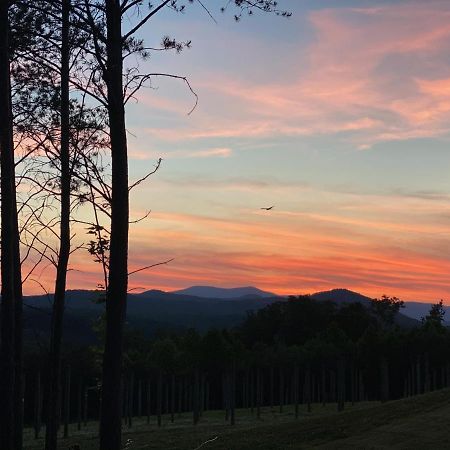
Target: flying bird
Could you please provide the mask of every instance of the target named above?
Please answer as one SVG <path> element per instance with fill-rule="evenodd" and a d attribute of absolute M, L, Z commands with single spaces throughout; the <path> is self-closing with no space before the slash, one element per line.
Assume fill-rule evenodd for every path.
<path fill-rule="evenodd" d="M 273 209 L 274 207 L 274 205 L 269 207 L 263 207 L 259 209 L 264 210 L 268 211 Z"/>

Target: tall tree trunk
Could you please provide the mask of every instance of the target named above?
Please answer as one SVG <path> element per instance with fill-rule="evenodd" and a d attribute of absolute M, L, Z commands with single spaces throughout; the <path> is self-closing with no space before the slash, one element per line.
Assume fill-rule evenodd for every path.
<path fill-rule="evenodd" d="M 250 406 L 250 410 L 252 414 L 254 413 L 255 401 L 255 380 L 254 371 L 250 368 L 249 375 L 249 383 L 250 381 L 249 388 L 249 396 Z"/>
<path fill-rule="evenodd" d="M 138 400 L 137 406 L 138 412 L 137 412 L 139 420 L 142 416 L 142 381 L 140 378 L 138 381 L 138 393 L 137 402 Z"/>
<path fill-rule="evenodd" d="M 424 391 L 425 393 L 430 392 L 431 388 L 431 376 L 430 371 L 429 356 L 427 352 L 424 357 Z"/>
<path fill-rule="evenodd" d="M 282 413 L 283 411 L 284 391 L 284 376 L 283 371 L 280 367 L 279 372 L 279 412 Z"/>
<path fill-rule="evenodd" d="M 293 384 L 294 400 L 294 404 L 295 418 L 298 418 L 299 414 L 299 369 L 297 365 L 294 367 L 293 376 Z"/>
<path fill-rule="evenodd" d="M 385 402 L 389 400 L 389 391 L 390 393 L 389 384 L 389 369 L 388 362 L 386 358 L 387 357 L 382 356 L 380 362 L 380 382 L 381 380 L 380 398 L 381 402 Z"/>
<path fill-rule="evenodd" d="M 170 408 L 171 420 L 172 424 L 174 422 L 175 406 L 175 399 L 176 391 L 175 387 L 176 385 L 175 380 L 175 376 L 176 375 L 172 374 L 171 379 Z"/>
<path fill-rule="evenodd" d="M 163 412 L 164 414 L 168 414 L 169 412 L 169 381 L 167 376 L 165 377 L 164 390 L 164 407 Z"/>
<path fill-rule="evenodd" d="M 415 374 L 416 378 L 416 395 L 418 395 L 422 393 L 422 388 L 421 369 L 421 361 L 420 356 L 418 356 L 415 368 L 416 368 Z"/>
<path fill-rule="evenodd" d="M 78 384 L 77 397 L 77 430 L 79 431 L 81 430 L 82 418 L 82 381 L 80 377 Z"/>
<path fill-rule="evenodd" d="M 274 369 L 272 366 L 270 369 L 270 388 L 269 386 L 270 392 L 269 396 L 270 400 L 270 408 L 273 412 L 274 402 Z"/>
<path fill-rule="evenodd" d="M 128 244 L 129 208 L 127 141 L 125 122 L 125 113 L 123 97 L 123 69 L 121 19 L 121 8 L 119 0 L 106 0 L 107 42 L 107 67 L 105 75 L 107 85 L 108 109 L 112 166 L 111 234 L 110 240 L 109 280 L 106 304 L 106 326 L 105 347 L 103 359 L 102 392 L 102 407 L 100 423 L 100 450 L 120 450 L 122 430 L 121 417 L 121 400 L 120 387 L 123 359 L 123 332 L 126 313 L 128 269 Z"/>
<path fill-rule="evenodd" d="M 236 392 L 236 374 L 235 363 L 233 362 L 231 370 L 229 376 L 229 396 L 230 418 L 230 425 L 234 426 L 235 424 L 235 414 Z"/>
<path fill-rule="evenodd" d="M 70 57 L 69 36 L 69 20 L 71 0 L 63 0 L 61 19 L 62 23 L 61 42 L 61 90 L 60 107 L 61 129 L 60 155 L 61 171 L 60 177 L 61 189 L 60 197 L 61 199 L 60 244 L 57 267 L 52 315 L 49 360 L 49 384 L 47 400 L 47 415 L 46 438 L 45 446 L 46 450 L 57 450 L 57 435 L 60 418 L 61 386 L 61 352 L 67 271 L 70 252 L 70 186 L 71 182 L 70 159 L 70 109 L 69 86 Z"/>
<path fill-rule="evenodd" d="M 304 387 L 304 401 L 307 405 L 307 412 L 310 413 L 311 411 L 311 403 L 312 399 L 311 386 L 311 370 L 309 366 L 308 365 L 305 372 Z"/>
<path fill-rule="evenodd" d="M 199 420 L 200 412 L 199 414 L 200 408 L 200 388 L 199 384 L 200 384 L 199 370 L 195 368 L 194 381 L 193 403 L 193 424 L 196 426 Z"/>
<path fill-rule="evenodd" d="M 128 399 L 129 391 L 129 387 L 128 383 L 127 378 L 125 375 L 122 379 L 123 388 L 122 397 L 123 395 L 122 402 L 122 412 L 124 425 L 128 424 L 129 413 L 128 415 L 129 403 Z"/>
<path fill-rule="evenodd" d="M 327 397 L 326 392 L 327 392 L 326 387 L 326 371 L 324 366 L 322 366 L 321 371 L 321 398 L 322 406 L 325 406 L 327 401 Z"/>
<path fill-rule="evenodd" d="M 147 424 L 151 423 L 150 422 L 151 412 L 151 379 L 148 379 L 147 384 L 146 398 L 147 416 Z"/>
<path fill-rule="evenodd" d="M 181 377 L 178 381 L 177 386 L 178 384 L 178 417 L 181 417 L 182 410 L 183 394 L 183 385 Z"/>
<path fill-rule="evenodd" d="M 11 100 L 11 94 L 9 56 L 9 21 L 8 16 L 9 0 L 0 0 L 0 155 L 1 177 L 1 277 L 2 289 L 1 322 L 0 375 L 0 396 L 2 403 L 0 410 L 0 441 L 4 450 L 15 450 L 15 418 L 17 410 L 15 403 L 16 396 L 15 385 L 17 385 L 15 370 L 15 309 L 16 305 L 15 286 L 15 260 L 14 256 L 15 250 L 16 228 L 14 224 L 16 217 L 15 179 Z"/>
<path fill-rule="evenodd" d="M 65 381 L 64 400 L 64 438 L 68 438 L 69 436 L 70 411 L 71 409 L 70 405 L 71 399 L 71 393 L 70 389 L 71 385 L 71 370 L 69 365 L 66 369 Z"/>
<path fill-rule="evenodd" d="M 260 369 L 258 366 L 256 369 L 256 408 L 257 418 L 260 419 L 261 411 L 261 376 Z"/>
<path fill-rule="evenodd" d="M 84 388 L 83 403 L 83 422 L 85 427 L 87 426 L 88 418 L 88 388 L 86 387 Z"/>
<path fill-rule="evenodd" d="M 364 380 L 362 371 L 360 371 L 359 374 L 359 394 L 358 392 L 359 401 L 365 401 L 365 393 Z"/>
<path fill-rule="evenodd" d="M 163 379 L 162 370 L 160 369 L 158 374 L 157 387 L 157 394 L 156 392 L 157 400 L 156 398 L 157 403 L 156 407 L 157 411 L 157 419 L 158 427 L 161 427 L 162 423 L 162 405 L 163 397 L 162 399 L 163 394 L 162 389 L 163 391 Z"/>
<path fill-rule="evenodd" d="M 205 390 L 206 388 L 205 399 L 205 411 L 209 411 L 210 407 L 210 383 L 208 380 L 206 383 Z"/>
<path fill-rule="evenodd" d="M 134 405 L 134 374 L 132 371 L 130 375 L 129 385 L 128 406 L 128 426 L 130 429 L 133 425 Z"/>
<path fill-rule="evenodd" d="M 15 419 L 15 436 L 14 441 L 16 450 L 21 450 L 23 447 L 24 408 L 24 391 L 25 381 L 23 371 L 23 302 L 20 249 L 18 222 L 18 218 L 16 202 L 14 202 L 14 219 L 13 223 L 14 231 L 14 257 L 14 284 L 15 306 L 15 323 L 14 327 L 15 339 L 14 345 L 15 357 L 15 388 L 14 397 L 15 409 L 14 413 Z M 13 188 L 13 197 L 16 198 L 16 187 L 14 183 Z"/>
<path fill-rule="evenodd" d="M 40 370 L 38 371 L 36 380 L 35 391 L 34 417 L 34 438 L 38 440 L 41 428 L 42 404 L 41 381 Z"/>
<path fill-rule="evenodd" d="M 338 359 L 337 376 L 337 407 L 338 411 L 343 411 L 345 406 L 345 399 L 346 395 L 345 388 L 346 379 L 345 362 L 343 358 Z"/>

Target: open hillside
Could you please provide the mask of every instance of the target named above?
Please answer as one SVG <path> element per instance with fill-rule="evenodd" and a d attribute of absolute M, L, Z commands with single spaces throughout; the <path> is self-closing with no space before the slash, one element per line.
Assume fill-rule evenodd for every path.
<path fill-rule="evenodd" d="M 446 449 L 450 447 L 447 422 L 450 415 L 450 390 L 446 389 L 426 394 L 381 404 L 375 402 L 352 405 L 348 404 L 343 412 L 337 413 L 334 405 L 313 405 L 311 414 L 304 410 L 297 421 L 293 416 L 293 407 L 287 407 L 283 415 L 265 408 L 259 420 L 247 410 L 238 410 L 236 427 L 232 427 L 224 421 L 223 412 L 217 411 L 206 412 L 197 427 L 192 426 L 192 417 L 186 414 L 172 425 L 167 416 L 162 428 L 158 429 L 153 417 L 149 426 L 142 419 L 135 422 L 132 429 L 125 430 L 124 439 L 129 450 L 149 450 L 153 449 L 184 450 L 202 448 L 210 450 L 278 450 L 318 448 L 326 449 Z M 71 428 L 72 437 L 61 441 L 61 450 L 72 449 L 74 444 L 79 444 L 81 450 L 93 450 L 97 448 L 97 423 L 93 422 L 79 432 L 75 431 L 75 424 Z M 42 450 L 43 444 L 42 439 L 35 441 L 32 437 L 32 433 L 29 429 L 26 434 L 26 448 L 30 450 Z"/>

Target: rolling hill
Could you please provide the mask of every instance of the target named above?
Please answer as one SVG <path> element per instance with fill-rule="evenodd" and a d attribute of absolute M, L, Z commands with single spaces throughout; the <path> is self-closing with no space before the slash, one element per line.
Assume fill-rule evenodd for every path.
<path fill-rule="evenodd" d="M 270 293 L 251 286 L 246 287 L 228 288 L 221 288 L 210 286 L 193 286 L 185 289 L 172 292 L 174 294 L 183 295 L 187 295 L 205 298 L 228 299 L 234 299 L 242 297 L 261 297 L 265 298 L 272 297 L 276 297 L 276 294 Z"/>
<path fill-rule="evenodd" d="M 252 287 L 226 289 L 198 286 L 175 292 L 167 292 L 152 290 L 137 294 L 129 294 L 128 301 L 127 322 L 131 327 L 141 329 L 146 335 L 150 335 L 161 329 L 174 331 L 194 328 L 203 333 L 211 328 L 224 328 L 236 326 L 243 320 L 249 311 L 256 311 L 275 301 L 286 301 L 285 297 L 274 296 L 269 293 Z M 92 326 L 104 312 L 104 305 L 98 302 L 99 293 L 95 291 L 76 290 L 67 292 L 67 300 L 65 320 L 65 335 L 67 342 L 90 343 L 96 339 Z M 44 296 L 31 296 L 24 299 L 25 307 L 24 317 L 25 335 L 28 340 L 47 340 L 50 326 L 51 298 Z M 345 289 L 337 289 L 329 291 L 316 293 L 311 296 L 319 301 L 329 300 L 342 304 L 356 302 L 368 305 L 371 298 Z M 409 328 L 420 324 L 416 319 L 406 316 L 403 312 L 397 315 L 397 324 Z M 205 295 L 209 292 L 215 293 L 215 297 Z M 195 292 L 202 295 L 193 295 L 188 292 Z"/>

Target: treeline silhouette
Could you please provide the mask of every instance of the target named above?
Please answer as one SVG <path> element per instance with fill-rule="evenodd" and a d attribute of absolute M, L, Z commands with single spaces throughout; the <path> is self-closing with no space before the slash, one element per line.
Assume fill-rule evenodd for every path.
<path fill-rule="evenodd" d="M 441 302 L 431 306 L 430 312 L 416 328 L 406 329 L 395 325 L 395 317 L 403 303 L 397 299 L 388 297 L 373 301 L 369 307 L 356 303 L 340 305 L 332 301 L 318 301 L 308 296 L 300 296 L 272 304 L 256 312 L 251 312 L 240 327 L 230 330 L 213 329 L 202 335 L 193 330 L 178 334 L 161 333 L 153 339 L 146 338 L 141 331 L 127 329 L 125 342 L 125 369 L 123 375 L 122 413 L 124 422 L 131 428 L 134 417 L 146 418 L 147 422 L 161 426 L 164 421 L 175 421 L 181 413 L 191 412 L 193 424 L 197 424 L 205 411 L 223 409 L 225 419 L 233 425 L 239 418 L 239 409 L 245 408 L 259 417 L 269 409 L 280 412 L 289 410 L 298 418 L 300 411 L 309 412 L 314 407 L 334 403 L 339 411 L 352 404 L 363 401 L 386 401 L 439 389 L 450 385 L 450 331 L 443 324 L 444 311 Z M 100 397 L 100 347 L 73 349 L 65 353 L 64 364 L 62 414 L 65 436 L 70 422 L 77 423 L 79 429 L 90 420 L 98 420 Z M 35 426 L 35 436 L 39 437 L 45 405 L 45 369 L 38 351 L 27 355 L 27 381 L 25 400 L 25 421 Z M 104 327 L 101 321 L 96 327 L 101 339 Z"/>

